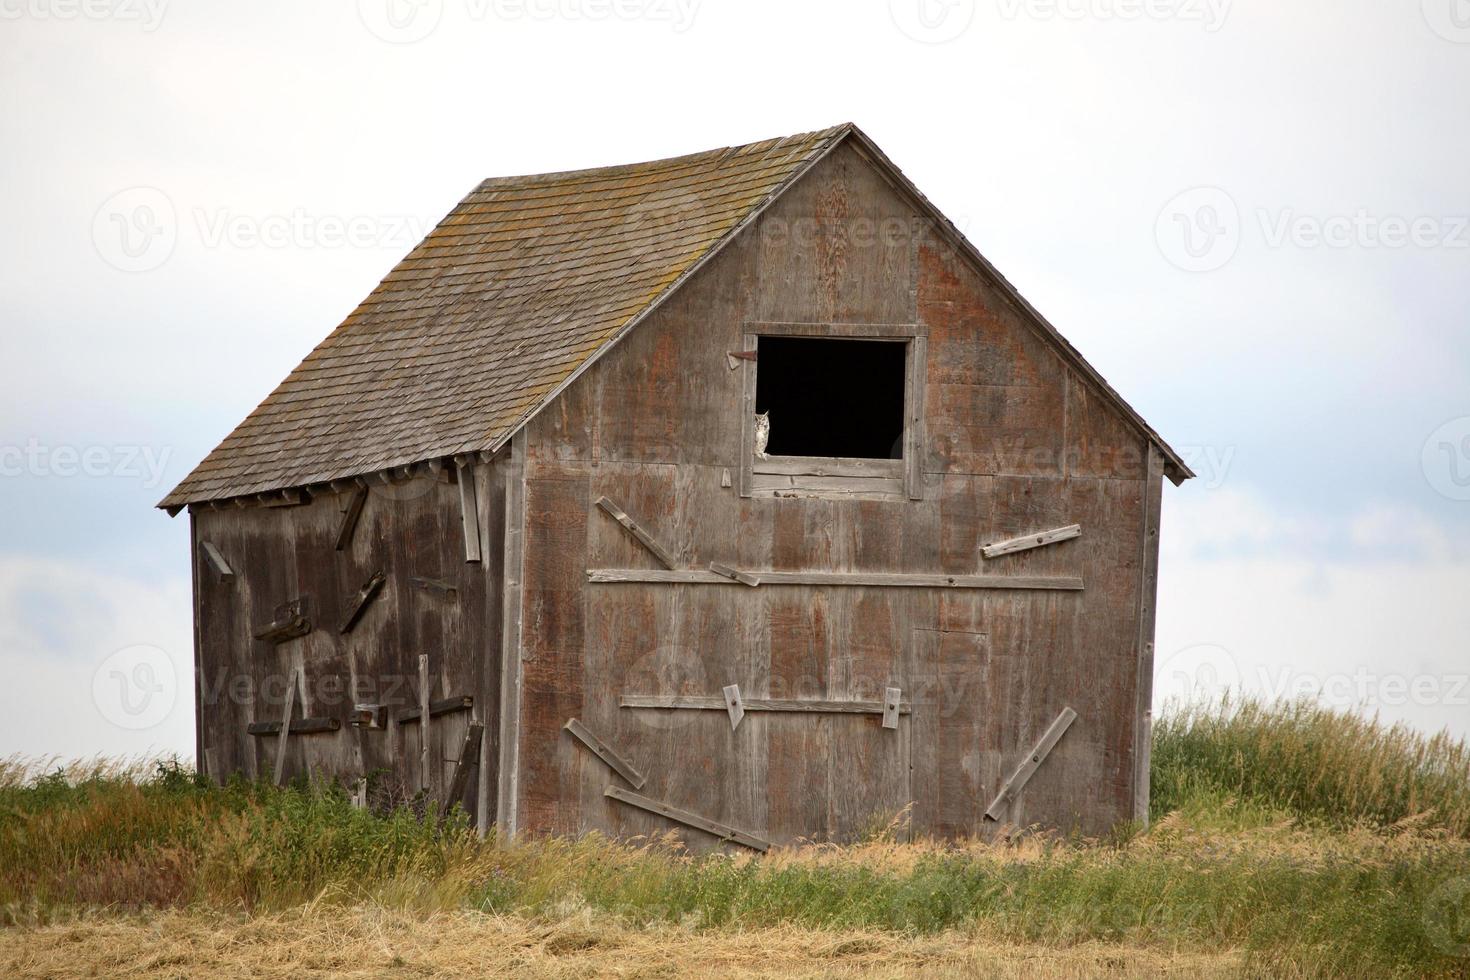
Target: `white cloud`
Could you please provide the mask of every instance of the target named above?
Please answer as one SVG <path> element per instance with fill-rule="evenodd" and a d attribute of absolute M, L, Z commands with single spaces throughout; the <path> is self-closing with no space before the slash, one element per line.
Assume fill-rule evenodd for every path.
<path fill-rule="evenodd" d="M 87 757 L 96 755 L 129 756 L 153 752 L 193 753 L 192 640 L 190 588 L 186 581 L 143 582 L 99 571 L 79 563 L 10 557 L 0 558 L 0 706 L 0 755 Z M 144 648 L 141 665 L 138 657 L 115 658 L 119 651 Z M 138 717 L 149 727 L 134 727 Z M 147 714 L 136 713 L 146 702 Z"/>
<path fill-rule="evenodd" d="M 1366 510 L 1337 526 L 1282 515 L 1249 493 L 1222 492 L 1170 503 L 1164 532 L 1156 648 L 1156 709 L 1169 697 L 1187 695 L 1193 687 L 1208 693 L 1222 683 L 1264 697 L 1314 696 L 1337 708 L 1357 707 L 1431 731 L 1447 727 L 1457 735 L 1470 737 L 1470 602 L 1470 563 L 1450 557 L 1434 524 L 1422 515 L 1382 506 Z M 1314 554 L 1308 545 L 1325 540 L 1348 544 Z"/>

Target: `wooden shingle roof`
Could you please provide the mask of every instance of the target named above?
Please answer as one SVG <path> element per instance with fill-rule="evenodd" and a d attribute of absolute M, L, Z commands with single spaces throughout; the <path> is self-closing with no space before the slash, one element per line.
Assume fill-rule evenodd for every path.
<path fill-rule="evenodd" d="M 1180 457 L 855 126 L 846 124 L 822 131 L 647 163 L 485 181 L 466 197 L 293 372 L 157 506 L 174 512 L 185 505 L 321 484 L 466 453 L 495 451 L 599 352 L 636 324 L 817 161 L 848 138 L 934 221 L 937 229 L 1000 289 L 1042 335 L 1166 456 L 1166 474 L 1177 483 L 1194 475 Z"/>
<path fill-rule="evenodd" d="M 599 349 L 673 288 L 728 236 L 850 130 L 839 128 L 659 161 L 591 170 L 486 180 L 467 196 L 291 374 L 158 505 L 167 508 L 343 479 L 430 459 L 494 448 Z"/>

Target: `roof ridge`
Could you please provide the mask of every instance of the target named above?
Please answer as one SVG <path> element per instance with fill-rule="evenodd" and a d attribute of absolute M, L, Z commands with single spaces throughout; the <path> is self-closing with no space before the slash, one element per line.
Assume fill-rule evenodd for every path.
<path fill-rule="evenodd" d="M 788 143 L 829 139 L 844 130 L 853 128 L 851 123 L 843 123 L 827 128 L 770 139 L 754 141 L 647 160 L 566 170 L 490 177 L 482 179 L 476 189 L 502 189 L 515 186 L 536 186 L 543 183 L 561 183 L 578 178 L 596 178 L 602 175 L 614 176 L 642 168 L 661 168 L 674 169 L 675 165 L 685 164 L 703 159 L 715 158 L 722 162 L 754 147 L 770 144 L 773 150 Z"/>

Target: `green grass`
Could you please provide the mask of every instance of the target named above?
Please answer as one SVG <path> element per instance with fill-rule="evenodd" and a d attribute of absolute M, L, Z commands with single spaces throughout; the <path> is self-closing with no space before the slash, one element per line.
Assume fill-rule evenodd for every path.
<path fill-rule="evenodd" d="M 1120 832 L 1103 842 L 1068 841 L 1037 834 L 1008 845 L 896 843 L 882 835 L 852 848 L 809 848 L 756 857 L 689 858 L 660 840 L 622 846 L 601 839 L 480 842 L 457 815 L 441 821 L 355 810 L 341 791 L 330 787 L 205 786 L 178 765 L 79 768 L 37 778 L 17 763 L 0 764 L 0 922 L 43 922 L 86 907 L 195 906 L 262 912 L 315 903 L 378 904 L 418 911 L 470 908 L 536 919 L 554 919 L 580 908 L 636 925 L 671 923 L 735 930 L 784 925 L 829 929 L 878 929 L 914 935 L 966 929 L 990 937 L 1060 946 L 1096 941 L 1178 950 L 1245 949 L 1254 971 L 1343 976 L 1470 976 L 1470 901 L 1454 883 L 1470 881 L 1470 777 L 1465 746 L 1302 705 L 1267 706 L 1249 702 L 1170 713 L 1157 725 L 1154 754 L 1155 822 L 1147 833 Z"/>
<path fill-rule="evenodd" d="M 1303 819 L 1340 827 L 1365 823 L 1384 827 L 1409 818 L 1422 818 L 1454 835 L 1470 838 L 1470 746 L 1443 733 L 1429 738 L 1403 726 L 1386 727 L 1366 716 L 1332 711 L 1309 701 L 1272 704 L 1227 699 L 1216 704 L 1180 708 L 1166 713 L 1154 728 L 1151 812 L 1155 819 L 1203 800 L 1232 796 L 1279 808 Z"/>

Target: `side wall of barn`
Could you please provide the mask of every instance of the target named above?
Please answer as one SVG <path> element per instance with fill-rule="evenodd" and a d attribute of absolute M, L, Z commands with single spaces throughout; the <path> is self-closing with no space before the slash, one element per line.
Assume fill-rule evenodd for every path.
<path fill-rule="evenodd" d="M 341 551 L 336 542 L 357 490 L 318 495 L 304 506 L 191 507 L 194 560 L 199 759 L 210 776 L 220 780 L 237 771 L 255 779 L 273 772 L 279 743 L 276 734 L 249 734 L 249 726 L 281 721 L 294 677 L 293 719 L 325 719 L 327 730 L 292 733 L 287 741 L 283 774 L 337 778 L 351 785 L 361 776 L 376 774 L 382 802 L 409 797 L 422 785 L 420 723 L 396 721 L 396 712 L 419 705 L 418 656 L 428 654 L 431 701 L 472 697 L 472 707 L 430 717 L 431 781 L 441 797 L 448 789 L 470 725 L 482 725 L 483 782 L 475 773 L 461 799 L 473 814 L 484 800 L 493 821 L 499 753 L 500 649 L 505 478 L 500 461 L 476 467 L 475 486 L 482 561 L 467 562 L 459 485 L 428 474 L 395 483 L 369 481 L 355 529 Z M 254 637 L 282 615 L 282 605 L 304 598 L 310 632 L 278 643 Z M 350 723 L 355 703 L 385 704 L 385 728 L 358 727 Z M 341 631 L 366 585 L 380 573 L 384 583 L 348 632 Z M 234 574 L 225 578 L 203 549 L 212 546 Z"/>
<path fill-rule="evenodd" d="M 1068 707 L 1078 717 L 1001 821 L 1099 833 L 1147 805 L 1145 712 L 1151 685 L 1152 613 L 1160 472 L 1156 451 L 850 143 L 835 151 L 533 420 L 525 435 L 524 580 L 521 598 L 521 697 L 512 830 L 538 833 L 662 834 L 674 824 L 605 794 L 627 784 L 563 729 L 575 717 L 628 758 L 645 777 L 639 793 L 775 841 L 852 838 L 910 805 L 914 833 L 953 836 L 991 833 L 986 806 L 1045 729 Z M 916 324 L 927 337 L 919 500 L 741 497 L 743 364 L 732 371 L 726 352 L 741 351 L 750 323 Z M 1081 577 L 1082 591 L 588 583 L 589 569 L 658 569 L 654 557 L 596 505 L 605 495 L 673 553 L 678 569 L 705 570 L 712 561 L 751 570 Z M 873 699 L 898 686 L 913 709 L 890 731 L 873 715 L 749 713 L 735 730 L 721 711 L 650 710 L 620 706 L 626 696 L 715 696 L 734 683 L 746 698 Z M 984 561 L 982 545 L 1076 523 L 1080 539 Z M 684 828 L 694 847 L 713 847 L 716 838 Z"/>

